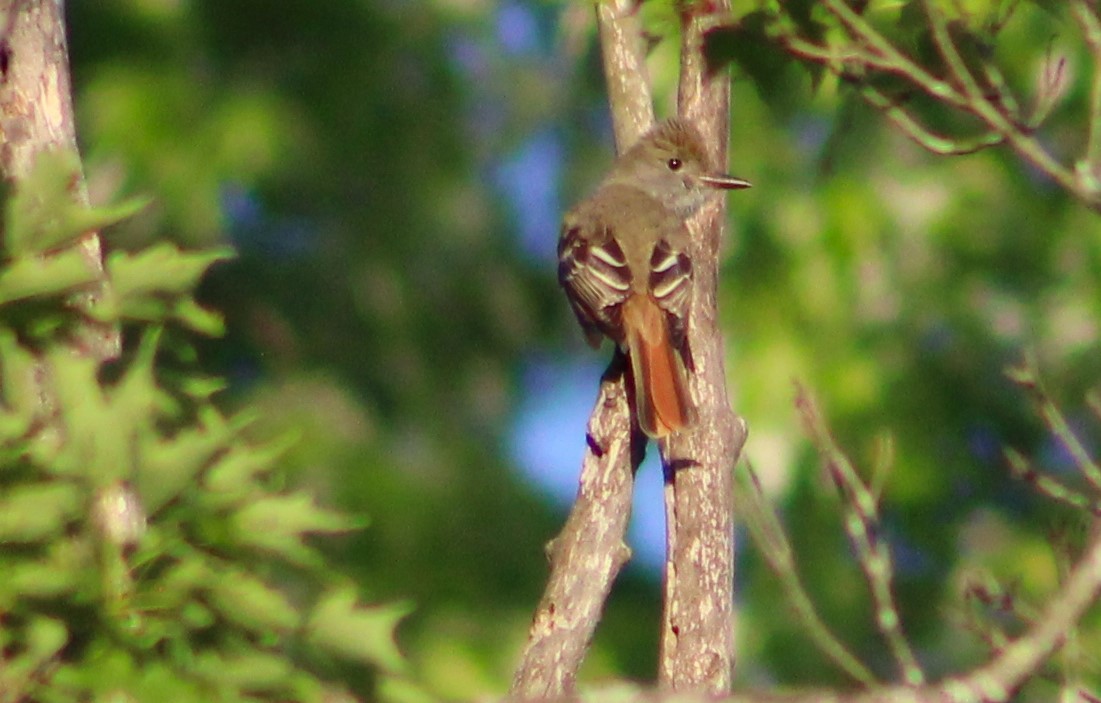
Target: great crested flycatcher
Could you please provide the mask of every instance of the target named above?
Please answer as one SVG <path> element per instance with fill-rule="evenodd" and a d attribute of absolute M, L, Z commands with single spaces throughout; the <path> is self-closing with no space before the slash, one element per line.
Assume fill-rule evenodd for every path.
<path fill-rule="evenodd" d="M 748 181 L 712 172 L 699 132 L 688 123 L 675 118 L 661 122 L 619 158 L 594 194 L 565 214 L 558 245 L 558 278 L 591 346 L 598 347 L 603 334 L 615 341 L 630 360 L 639 425 L 649 437 L 660 438 L 687 428 L 696 422 L 697 413 L 687 385 L 687 370 L 691 357 L 687 342 L 687 328 L 692 286 L 692 266 L 687 219 L 703 205 L 710 189 L 739 189 L 751 187 Z"/>

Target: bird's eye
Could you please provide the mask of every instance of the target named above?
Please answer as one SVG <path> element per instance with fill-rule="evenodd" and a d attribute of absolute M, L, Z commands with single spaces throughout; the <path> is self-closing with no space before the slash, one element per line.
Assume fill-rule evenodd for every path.
<path fill-rule="evenodd" d="M 668 168 L 672 171 L 676 171 L 680 170 L 684 163 L 678 158 L 674 157 L 669 159 L 667 163 Z"/>

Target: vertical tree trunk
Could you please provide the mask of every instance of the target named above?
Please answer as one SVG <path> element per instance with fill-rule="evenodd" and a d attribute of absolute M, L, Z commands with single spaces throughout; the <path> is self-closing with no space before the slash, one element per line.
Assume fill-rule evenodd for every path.
<path fill-rule="evenodd" d="M 30 171 L 40 153 L 61 150 L 78 154 L 62 3 L 58 0 L 0 0 L 0 168 L 6 181 L 16 186 Z M 114 326 L 87 320 L 79 329 L 73 342 L 76 352 L 104 360 L 115 358 L 119 352 L 119 332 Z M 97 274 L 101 284 L 72 302 L 79 308 L 87 311 L 106 293 L 107 283 L 104 273 L 100 240 L 98 232 L 88 232 L 82 238 L 79 245 L 89 268 Z M 83 205 L 89 202 L 82 173 L 77 173 L 71 186 L 73 197 Z"/>
<path fill-rule="evenodd" d="M 730 692 L 734 658 L 733 627 L 733 495 L 732 472 L 746 438 L 746 424 L 732 411 L 726 388 L 723 342 L 716 311 L 718 259 L 725 217 L 725 196 L 715 196 L 689 224 L 693 234 L 694 290 L 689 343 L 694 359 L 693 394 L 699 404 L 701 421 L 696 431 L 671 438 L 663 444 L 667 541 L 659 678 L 661 685 L 678 690 L 698 690 L 718 694 Z M 679 114 L 697 126 L 709 148 L 712 163 L 720 167 L 726 165 L 730 92 L 727 71 L 713 73 L 706 64 L 702 46 L 706 29 L 730 10 L 728 0 L 696 1 L 682 8 L 683 39 L 678 104 Z"/>

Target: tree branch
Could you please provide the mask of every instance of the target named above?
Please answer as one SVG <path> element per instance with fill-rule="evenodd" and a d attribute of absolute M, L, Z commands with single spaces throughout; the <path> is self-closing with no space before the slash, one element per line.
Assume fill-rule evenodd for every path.
<path fill-rule="evenodd" d="M 892 586 L 893 564 L 888 548 L 878 536 L 878 514 L 877 499 L 857 474 L 850 461 L 835 443 L 815 402 L 801 384 L 797 389 L 796 403 L 808 432 L 823 458 L 832 479 L 842 495 L 845 515 L 845 529 L 853 546 L 871 592 L 877 626 L 887 643 L 904 682 L 916 686 L 925 682 L 925 677 L 913 651 L 903 632 L 900 615 L 895 604 Z"/>
<path fill-rule="evenodd" d="M 676 435 L 661 443 L 665 476 L 667 547 L 659 675 L 659 684 L 678 690 L 699 690 L 722 694 L 730 690 L 734 657 L 733 628 L 733 471 L 746 437 L 746 424 L 732 411 L 727 394 L 722 335 L 718 327 L 716 310 L 718 257 L 725 216 L 725 197 L 715 196 L 688 224 L 694 236 L 694 293 L 688 339 L 693 358 L 692 391 L 702 419 L 695 431 Z M 678 104 L 679 115 L 695 124 L 709 148 L 712 164 L 725 166 L 729 127 L 729 80 L 726 71 L 716 73 L 707 66 L 702 48 L 705 32 L 720 21 L 729 10 L 728 0 L 687 3 L 682 9 L 683 38 Z"/>
<path fill-rule="evenodd" d="M 652 95 L 646 65 L 642 30 L 637 0 L 601 0 L 596 7 L 604 70 L 615 135 L 617 153 L 622 154 L 654 125 Z"/>
<path fill-rule="evenodd" d="M 1097 172 L 1101 165 L 1101 24 L 1093 8 L 1084 0 L 1074 0 L 1071 5 L 1071 10 L 1085 40 L 1092 59 L 1092 75 L 1087 146 L 1078 170 L 1080 177 L 1088 178 L 1096 188 L 1101 174 Z"/>
<path fill-rule="evenodd" d="M 865 84 L 860 87 L 861 96 L 884 114 L 920 145 L 938 154 L 970 153 L 985 147 L 1005 143 L 1021 157 L 1091 209 L 1101 212 L 1101 181 L 1094 173 L 1093 152 L 1098 142 L 1094 133 L 1086 155 L 1074 170 L 1059 162 L 1032 133 L 1053 106 L 1049 95 L 1041 94 L 1035 114 L 1025 123 L 1013 113 L 1018 101 L 1007 93 L 999 95 L 997 104 L 986 96 L 952 40 L 942 12 L 933 2 L 925 1 L 926 18 L 935 44 L 955 83 L 938 78 L 901 51 L 843 0 L 823 0 L 823 6 L 837 20 L 848 36 L 849 45 L 822 47 L 799 36 L 796 25 L 780 11 L 773 15 L 769 35 L 794 56 L 826 67 L 836 74 L 850 78 L 853 73 L 863 79 L 866 72 L 882 71 L 904 79 L 936 101 L 972 115 L 983 123 L 987 131 L 976 138 L 959 140 L 933 135 L 892 102 Z M 1084 2 L 1078 1 L 1072 9 L 1093 55 L 1095 75 L 1100 69 L 1095 42 L 1101 42 L 1101 25 Z M 984 63 L 984 73 L 993 85 L 1006 89 L 996 66 Z M 1094 106 L 1101 106 L 1101 78 L 1095 78 Z"/>
<path fill-rule="evenodd" d="M 634 474 L 644 452 L 645 438 L 633 425 L 626 390 L 622 355 L 617 353 L 602 380 L 599 395 L 589 422 L 578 495 L 562 532 L 547 546 L 551 572 L 545 592 L 535 612 L 528 641 L 510 687 L 510 696 L 523 699 L 557 697 L 570 693 L 615 577 L 631 555 L 624 541 L 631 507 Z M 654 122 L 650 88 L 645 69 L 641 26 L 633 0 L 603 0 L 596 9 L 618 152 L 628 149 Z"/>
<path fill-rule="evenodd" d="M 757 475 L 751 466 L 747 465 L 741 481 L 735 481 L 736 504 L 762 557 L 779 581 L 787 604 L 793 611 L 806 637 L 839 668 L 863 686 L 871 686 L 878 681 L 870 670 L 859 661 L 832 632 L 819 615 L 797 572 L 793 548 L 773 508 L 768 502 L 763 492 Z"/>
<path fill-rule="evenodd" d="M 69 65 L 61 3 L 54 0 L 0 0 L 0 149 L 0 164 L 5 180 L 16 184 L 28 174 L 40 153 L 62 150 L 78 154 L 69 72 Z M 78 352 L 102 360 L 114 359 L 119 354 L 120 340 L 118 327 L 87 318 L 77 331 L 74 345 Z M 95 231 L 86 233 L 78 245 L 88 267 L 99 278 L 99 285 L 72 302 L 79 310 L 89 311 L 107 294 L 108 284 L 104 270 L 99 235 Z M 72 196 L 78 202 L 87 206 L 88 200 L 83 174 L 77 173 L 72 186 Z"/>
<path fill-rule="evenodd" d="M 634 473 L 641 454 L 642 440 L 630 425 L 631 415 L 625 390 L 622 362 L 612 364 L 602 380 L 599 397 L 588 426 L 587 449 L 583 462 L 579 491 L 569 517 L 561 532 L 547 547 L 551 573 L 545 592 L 534 614 L 528 641 L 513 679 L 509 696 L 525 699 L 555 698 L 572 693 L 577 675 L 615 577 L 630 557 L 630 551 L 623 541 L 630 514 Z"/>

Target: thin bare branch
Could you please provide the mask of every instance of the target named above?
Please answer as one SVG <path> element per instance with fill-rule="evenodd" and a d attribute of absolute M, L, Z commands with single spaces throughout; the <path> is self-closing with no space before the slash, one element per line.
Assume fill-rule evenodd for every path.
<path fill-rule="evenodd" d="M 1025 457 L 1015 450 L 1006 448 L 1004 454 L 1013 476 L 1030 484 L 1040 493 L 1056 501 L 1076 510 L 1089 512 L 1101 517 L 1101 504 L 1089 498 L 1079 491 L 1074 490 L 1064 485 L 1058 481 L 1038 471 Z"/>
<path fill-rule="evenodd" d="M 1000 68 L 992 62 L 983 62 L 981 66 L 983 76 L 990 87 L 989 96 L 1000 106 L 1002 111 L 1015 123 L 1023 123 L 1021 108 L 1013 92 L 1010 88 Z"/>
<path fill-rule="evenodd" d="M 996 655 L 1012 640 L 990 615 L 990 611 L 1005 612 L 1011 609 L 1011 597 L 1003 591 L 998 583 L 976 582 L 968 585 L 963 595 L 965 604 L 963 628 L 971 633 L 986 645 L 991 654 Z"/>
<path fill-rule="evenodd" d="M 758 477 L 752 466 L 744 465 L 745 478 L 735 482 L 735 503 L 766 563 L 779 581 L 786 603 L 794 612 L 796 618 L 801 624 L 801 630 L 821 652 L 850 677 L 867 687 L 878 682 L 872 672 L 859 661 L 833 633 L 821 618 L 802 583 L 797 572 L 793 549 L 779 520 L 763 493 Z"/>
<path fill-rule="evenodd" d="M 1005 142 L 1005 137 L 995 131 L 989 131 L 976 137 L 965 139 L 947 137 L 934 133 L 921 124 L 901 106 L 893 102 L 879 91 L 869 85 L 863 85 L 860 89 L 861 96 L 871 105 L 876 108 L 905 135 L 920 146 L 933 153 L 940 155 L 961 155 L 973 153 Z"/>
<path fill-rule="evenodd" d="M 1075 465 L 1095 491 L 1101 491 L 1101 467 L 1090 457 L 1089 453 L 1070 427 L 1063 414 L 1051 399 L 1041 383 L 1035 369 L 1034 361 L 1027 360 L 1022 364 L 1007 371 L 1008 376 L 1031 396 L 1037 410 L 1053 435 L 1068 453 Z"/>
<path fill-rule="evenodd" d="M 1064 641 L 1066 632 L 1076 624 L 1101 593 L 1101 523 L 1095 522 L 1088 544 L 1056 596 L 1050 599 L 1023 635 L 1007 643 L 990 662 L 970 672 L 945 679 L 936 683 L 920 686 L 899 685 L 874 688 L 854 693 L 840 693 L 835 691 L 813 690 L 774 694 L 744 693 L 725 699 L 728 703 L 865 703 L 946 703 L 973 702 L 1000 703 L 1010 700 L 1013 693 L 1038 671 Z M 639 692 L 629 698 L 634 701 L 658 703 L 675 700 L 679 703 L 714 701 L 713 697 L 706 694 L 688 695 L 681 693 L 670 694 L 658 691 L 647 694 Z"/>
<path fill-rule="evenodd" d="M 1027 633 L 1009 644 L 992 662 L 960 680 L 970 690 L 983 692 L 992 700 L 1004 700 L 1041 666 L 1065 640 L 1066 632 L 1076 624 L 1090 605 L 1094 603 L 1101 592 L 1101 533 L 1096 523 L 1084 555 L 1080 558 L 1056 597 L 1051 600 Z"/>
<path fill-rule="evenodd" d="M 1101 165 L 1101 24 L 1091 4 L 1085 0 L 1072 0 L 1071 10 L 1084 38 L 1092 59 L 1092 74 L 1088 135 L 1086 151 L 1078 173 L 1093 180 L 1095 188 L 1099 176 L 1097 172 Z"/>
<path fill-rule="evenodd" d="M 933 41 L 946 65 L 950 74 L 968 99 L 971 109 L 981 108 L 990 104 L 985 98 L 984 92 L 974 77 L 950 36 L 944 16 L 940 9 L 936 6 L 932 0 L 925 0 L 924 5 L 926 13 L 932 32 Z"/>
<path fill-rule="evenodd" d="M 953 106 L 963 108 L 968 104 L 968 98 L 948 82 L 938 79 L 906 56 L 896 48 L 861 16 L 856 13 L 842 0 L 823 0 L 823 4 L 855 37 L 860 43 L 866 46 L 879 56 L 882 62 L 874 67 L 899 75 L 909 80 L 931 96 Z"/>
<path fill-rule="evenodd" d="M 925 676 L 908 641 L 902 631 L 901 622 L 892 591 L 893 566 L 888 547 L 878 536 L 878 508 L 874 497 L 857 474 L 847 457 L 835 443 L 813 399 L 803 386 L 798 386 L 796 401 L 806 427 L 844 498 L 845 528 L 854 546 L 872 596 L 877 624 L 894 656 L 903 680 L 910 685 L 920 685 L 925 681 Z"/>
<path fill-rule="evenodd" d="M 630 413 L 621 368 L 607 372 L 601 385 L 599 397 L 588 427 L 588 447 L 584 458 L 578 494 L 566 524 L 547 549 L 551 572 L 544 594 L 534 614 L 528 639 L 510 689 L 510 696 L 526 699 L 561 697 L 570 694 L 615 577 L 631 555 L 623 540 L 629 519 L 638 449 L 631 441 Z"/>
<path fill-rule="evenodd" d="M 997 105 L 990 100 L 964 62 L 950 36 L 943 16 L 932 2 L 927 2 L 927 14 L 935 42 L 958 85 L 936 77 L 902 52 L 843 0 L 823 0 L 822 4 L 852 38 L 852 46 L 822 47 L 797 36 L 794 26 L 785 21 L 782 13 L 774 15 L 768 34 L 793 55 L 825 66 L 838 75 L 858 78 L 863 98 L 886 113 L 887 117 L 914 141 L 937 154 L 965 154 L 999 143 L 1006 143 L 1022 158 L 1088 207 L 1101 212 L 1101 181 L 1084 169 L 1071 170 L 1052 156 L 1032 134 L 1038 117 L 1046 116 L 1058 95 L 1054 92 L 1040 94 L 1034 114 L 1026 125 L 1014 112 L 1016 102 L 1008 92 L 1000 96 Z M 961 140 L 933 134 L 892 102 L 864 83 L 865 73 L 881 71 L 904 79 L 935 100 L 977 117 L 989 130 L 977 137 Z M 995 85 L 999 84 L 999 73 L 992 65 L 988 73 Z"/>

